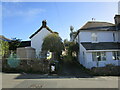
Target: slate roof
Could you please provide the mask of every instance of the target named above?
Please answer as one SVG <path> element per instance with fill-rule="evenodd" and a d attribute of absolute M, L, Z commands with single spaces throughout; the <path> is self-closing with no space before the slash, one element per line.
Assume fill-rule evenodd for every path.
<path fill-rule="evenodd" d="M 102 22 L 94 21 L 88 21 L 84 26 L 79 29 L 82 30 L 116 30 L 115 25 L 115 24 L 110 23 L 106 22 Z"/>
<path fill-rule="evenodd" d="M 85 31 L 89 30 L 94 31 L 115 31 L 116 29 L 116 28 L 115 24 L 106 22 L 92 21 L 88 21 L 85 25 L 78 30 L 76 36 L 75 35 L 75 39 L 76 37 L 79 33 L 80 31 L 84 30 Z"/>
<path fill-rule="evenodd" d="M 6 41 L 9 42 L 12 40 L 10 39 L 9 39 L 2 35 L 0 35 L 0 40 Z"/>
<path fill-rule="evenodd" d="M 120 51 L 120 43 L 115 42 L 117 43 L 114 42 L 106 42 L 94 43 L 88 42 L 85 42 L 81 43 L 86 50 L 110 50 L 117 49 L 118 50 L 119 49 Z"/>
<path fill-rule="evenodd" d="M 43 29 L 41 28 L 45 28 L 52 33 L 54 32 L 46 25 L 46 21 L 44 21 L 46 20 L 42 21 L 42 25 L 35 33 L 30 36 L 30 39 L 35 35 Z"/>
<path fill-rule="evenodd" d="M 31 41 L 22 41 L 19 46 L 20 47 L 27 47 L 31 46 Z"/>

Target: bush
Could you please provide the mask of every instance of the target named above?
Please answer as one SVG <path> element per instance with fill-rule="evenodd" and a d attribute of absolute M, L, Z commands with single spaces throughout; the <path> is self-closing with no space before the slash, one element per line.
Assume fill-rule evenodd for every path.
<path fill-rule="evenodd" d="M 43 74 L 44 73 L 48 73 L 49 71 L 48 72 L 49 68 L 48 69 L 49 66 L 48 65 L 50 64 L 42 62 L 41 61 L 33 60 L 29 61 L 29 65 L 27 62 L 27 60 L 21 60 L 21 62 L 19 66 L 15 68 L 10 67 L 7 63 L 7 60 L 3 60 L 2 65 L 2 72 L 8 72 L 17 73 L 15 72 L 20 73 L 24 73 L 22 72 L 27 73 L 38 73 Z"/>
<path fill-rule="evenodd" d="M 91 70 L 93 75 L 97 75 L 106 76 L 119 76 L 120 75 L 120 71 L 118 70 L 120 70 L 120 66 L 115 66 L 111 64 L 107 64 L 109 65 L 106 65 L 106 67 L 100 67 L 92 68 Z"/>

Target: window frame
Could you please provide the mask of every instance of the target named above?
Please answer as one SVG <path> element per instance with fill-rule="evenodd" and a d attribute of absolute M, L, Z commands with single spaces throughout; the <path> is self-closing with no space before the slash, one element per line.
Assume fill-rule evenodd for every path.
<path fill-rule="evenodd" d="M 120 60 L 120 51 L 113 51 L 112 54 L 112 59 L 115 60 Z M 114 55 L 115 55 L 115 56 L 114 57 Z"/>
<path fill-rule="evenodd" d="M 106 57 L 106 52 L 92 52 L 92 57 L 93 61 L 106 61 L 107 60 Z M 104 58 L 104 59 L 103 60 L 103 58 Z"/>
<path fill-rule="evenodd" d="M 97 32 L 92 32 L 91 35 L 92 42 L 98 42 L 98 39 Z"/>

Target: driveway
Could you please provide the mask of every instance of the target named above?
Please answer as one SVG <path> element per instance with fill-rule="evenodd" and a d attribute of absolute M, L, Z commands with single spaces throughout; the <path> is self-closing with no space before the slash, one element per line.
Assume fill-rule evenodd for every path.
<path fill-rule="evenodd" d="M 77 62 L 74 61 L 70 62 L 64 62 L 60 65 L 62 65 L 62 69 L 60 73 L 60 75 L 65 76 L 70 76 L 78 78 L 82 77 L 80 78 L 86 77 L 84 78 L 91 77 L 92 77 L 90 74 L 85 71 L 86 70 L 82 68 L 84 67 L 80 66 L 81 65 Z"/>

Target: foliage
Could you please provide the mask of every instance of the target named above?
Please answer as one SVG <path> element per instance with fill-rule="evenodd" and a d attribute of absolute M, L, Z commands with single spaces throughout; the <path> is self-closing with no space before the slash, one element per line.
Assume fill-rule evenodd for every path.
<path fill-rule="evenodd" d="M 77 59 L 79 48 L 79 44 L 75 42 L 71 42 L 66 39 L 64 40 L 64 44 L 66 51 L 66 56 L 64 56 L 64 62 L 72 62 L 72 61 Z"/>
<path fill-rule="evenodd" d="M 75 42 L 70 42 L 66 40 L 65 42 L 64 40 L 64 44 L 68 52 L 68 54 L 72 56 L 72 53 L 74 53 L 78 54 L 79 48 L 79 44 Z"/>
<path fill-rule="evenodd" d="M 68 39 L 64 39 L 64 43 L 65 47 L 67 47 L 69 43 Z"/>
<path fill-rule="evenodd" d="M 51 34 L 45 37 L 42 45 L 42 51 L 46 51 L 55 52 L 56 54 L 56 55 L 60 56 L 62 52 L 63 49 L 64 51 L 64 46 L 62 40 L 59 36 L 58 34 L 54 33 Z"/>
<path fill-rule="evenodd" d="M 114 67 L 116 65 L 112 64 L 106 64 L 106 67 Z"/>
<path fill-rule="evenodd" d="M 105 66 L 107 67 L 96 67 L 91 69 L 91 71 L 93 75 L 104 76 L 119 76 L 120 74 L 119 69 L 120 71 L 120 66 L 116 66 L 111 64 L 107 65 Z"/>
<path fill-rule="evenodd" d="M 18 59 L 16 54 L 11 53 L 11 54 L 8 59 L 7 61 L 8 65 L 12 68 L 15 68 L 19 66 L 20 64 L 20 59 Z"/>
<path fill-rule="evenodd" d="M 9 50 L 9 43 L 6 41 L 0 40 L 0 56 L 4 57 L 4 56 L 8 54 Z"/>
<path fill-rule="evenodd" d="M 20 61 L 20 65 L 15 68 L 9 66 L 8 62 L 7 64 L 8 60 L 6 59 L 5 58 L 2 62 L 3 66 L 2 64 L 2 72 L 5 72 L 10 73 L 8 72 L 13 73 L 17 73 L 15 72 L 20 73 L 34 73 L 38 74 L 36 73 L 43 74 L 50 72 L 49 71 L 48 64 L 46 64 L 39 60 L 22 60 Z"/>
<path fill-rule="evenodd" d="M 69 45 L 69 49 L 68 47 L 69 52 L 74 52 L 78 53 L 79 49 L 79 44 L 75 42 L 70 42 Z"/>
<path fill-rule="evenodd" d="M 9 44 L 10 45 L 9 50 L 15 51 L 20 44 L 21 43 L 21 39 L 13 38 Z"/>

